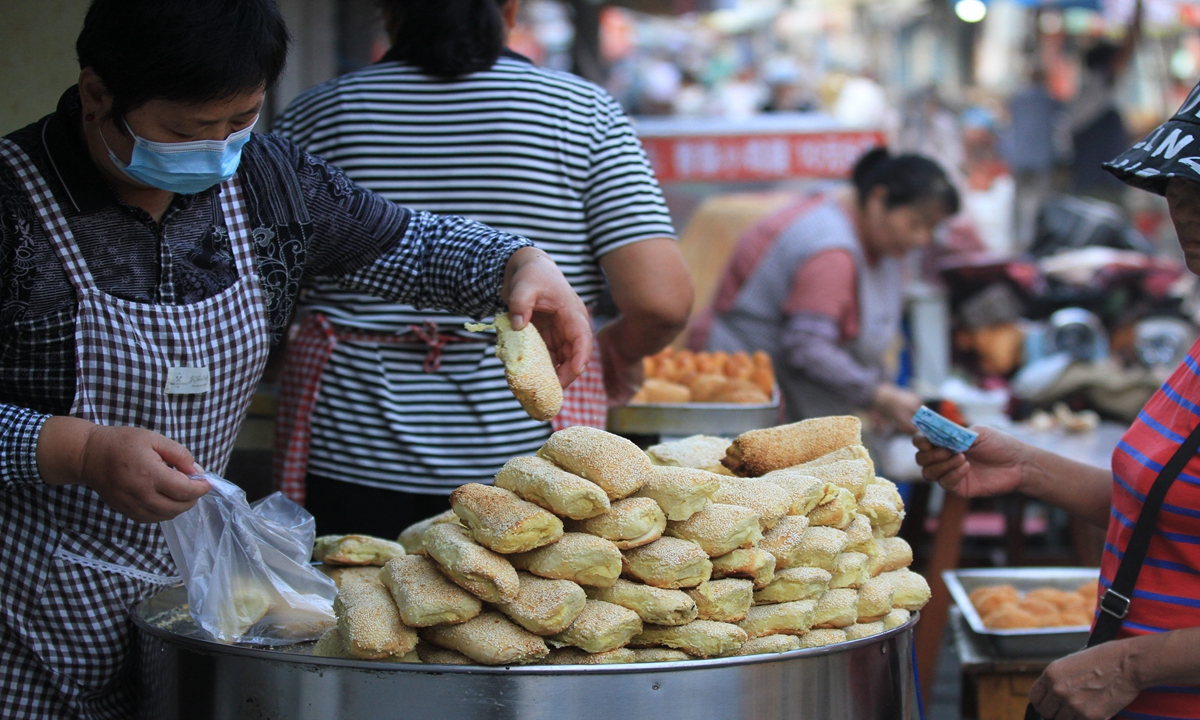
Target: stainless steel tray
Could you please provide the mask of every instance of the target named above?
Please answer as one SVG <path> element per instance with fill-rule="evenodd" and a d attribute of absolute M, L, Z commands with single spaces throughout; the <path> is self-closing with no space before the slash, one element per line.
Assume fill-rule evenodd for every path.
<path fill-rule="evenodd" d="M 780 412 L 780 394 L 777 389 L 771 404 L 695 403 L 665 404 L 634 404 L 609 409 L 607 421 L 608 430 L 615 433 L 682 437 L 700 434 L 724 436 L 734 436 L 747 431 L 775 426 L 781 423 Z"/>
<path fill-rule="evenodd" d="M 205 639 L 189 618 L 184 588 L 176 586 L 148 599 L 135 608 L 133 615 L 138 634 L 141 720 L 207 720 L 243 718 L 258 720 L 508 720 L 695 720 L 703 718 L 770 720 L 914 720 L 917 716 L 912 637 L 917 615 L 906 624 L 882 634 L 832 646 L 774 654 L 680 662 L 593 666 L 528 666 L 498 667 L 360 662 L 310 656 L 311 643 L 282 648 L 227 646 Z"/>
<path fill-rule="evenodd" d="M 1097 581 L 1099 569 L 1075 567 L 1051 567 L 1046 568 L 1017 568 L 950 570 L 943 572 L 943 579 L 953 599 L 967 621 L 971 631 L 989 641 L 998 655 L 1027 658 L 1060 657 L 1082 649 L 1086 643 L 1090 629 L 1088 625 L 1027 629 L 990 629 L 986 627 L 967 596 L 977 588 L 993 585 L 1010 584 L 1022 593 L 1041 587 L 1049 587 L 1072 591 L 1085 583 Z"/>

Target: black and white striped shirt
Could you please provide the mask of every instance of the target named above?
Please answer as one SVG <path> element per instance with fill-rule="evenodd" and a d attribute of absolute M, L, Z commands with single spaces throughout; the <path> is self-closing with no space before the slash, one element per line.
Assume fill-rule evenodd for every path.
<path fill-rule="evenodd" d="M 461 215 L 531 239 L 555 259 L 586 304 L 597 300 L 604 284 L 598 258 L 618 248 L 649 238 L 674 236 L 669 215 L 641 145 L 622 109 L 604 90 L 575 76 L 541 68 L 508 51 L 491 69 L 452 80 L 434 79 L 405 64 L 388 60 L 327 82 L 300 95 L 276 122 L 275 130 L 345 171 L 354 181 L 408 207 Z M 423 373 L 424 345 L 341 341 L 323 374 L 313 424 L 309 472 L 345 481 L 417 492 L 446 492 L 464 482 L 489 480 L 506 459 L 535 451 L 549 432 L 549 425 L 529 419 L 506 388 L 502 367 L 485 344 L 447 345 L 440 373 Z M 412 324 L 432 320 L 450 332 L 461 332 L 463 317 L 388 303 L 323 284 L 307 295 L 305 308 L 325 314 L 338 328 L 401 334 Z"/>

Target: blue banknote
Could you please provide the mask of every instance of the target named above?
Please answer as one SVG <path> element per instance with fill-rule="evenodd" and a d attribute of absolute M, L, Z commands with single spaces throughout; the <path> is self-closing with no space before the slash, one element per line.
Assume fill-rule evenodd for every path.
<path fill-rule="evenodd" d="M 912 420 L 913 424 L 935 445 L 949 449 L 957 453 L 965 452 L 978 437 L 978 433 L 962 427 L 928 408 L 923 406 L 917 411 Z"/>

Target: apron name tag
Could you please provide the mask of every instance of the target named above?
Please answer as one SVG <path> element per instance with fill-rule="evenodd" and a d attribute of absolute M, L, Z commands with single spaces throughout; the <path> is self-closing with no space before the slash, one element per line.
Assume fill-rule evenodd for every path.
<path fill-rule="evenodd" d="M 204 394 L 211 390 L 210 373 L 206 367 L 173 367 L 169 369 L 166 390 L 167 394 Z"/>

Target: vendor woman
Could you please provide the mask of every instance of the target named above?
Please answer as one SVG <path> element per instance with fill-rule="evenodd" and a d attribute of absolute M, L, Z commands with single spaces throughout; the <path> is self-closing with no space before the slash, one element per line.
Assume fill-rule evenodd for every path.
<path fill-rule="evenodd" d="M 210 486 L 187 476 L 202 468 L 220 473 L 271 346 L 279 341 L 301 284 L 315 278 L 341 278 L 346 287 L 370 291 L 391 301 L 482 317 L 506 305 L 520 326 L 532 318 L 543 327 L 565 383 L 583 371 L 592 346 L 586 310 L 555 264 L 525 240 L 464 219 L 409 211 L 352 184 L 340 171 L 277 137 L 250 134 L 269 88 L 286 62 L 287 32 L 272 0 L 94 0 L 77 43 L 81 75 L 51 115 L 0 140 L 0 629 L 0 718 L 134 718 L 131 606 L 175 581 L 176 570 L 157 524 L 190 508 Z"/>
<path fill-rule="evenodd" d="M 959 209 L 959 196 L 943 170 L 931 159 L 914 155 L 892 156 L 883 148 L 868 151 L 855 165 L 850 186 L 830 194 L 806 197 L 761 222 L 740 239 L 718 287 L 706 344 L 710 350 L 737 351 L 767 350 L 774 362 L 789 421 L 874 409 L 899 429 L 912 431 L 910 419 L 921 404 L 920 397 L 885 380 L 884 358 L 899 336 L 904 287 L 905 255 L 931 243 L 938 224 Z"/>
<path fill-rule="evenodd" d="M 1200 463 L 1192 437 L 1200 423 L 1200 342 L 1196 343 L 1175 372 L 1145 406 L 1112 455 L 1111 472 L 1076 462 L 1028 445 L 994 429 L 978 428 L 979 437 L 965 455 L 934 447 L 926 439 L 917 437 L 918 457 L 925 477 L 962 496 L 977 497 L 1020 492 L 1061 508 L 1108 530 L 1100 572 L 1097 634 L 1106 625 L 1117 637 L 1054 662 L 1031 688 L 1030 700 L 1042 717 L 1066 720 L 1200 718 Z M 1200 132 L 1196 112 L 1200 105 L 1200 87 L 1196 87 L 1177 115 L 1105 168 L 1126 183 L 1165 196 L 1187 265 L 1191 272 L 1200 275 L 1200 164 L 1189 146 Z M 1122 566 L 1127 560 L 1139 570 L 1129 588 L 1112 588 Z M 1155 503 L 1146 502 L 1161 473 L 1168 489 L 1152 526 Z M 1145 511 L 1148 530 L 1136 533 L 1150 541 L 1139 553 L 1134 528 Z M 1178 451 L 1182 472 L 1171 482 L 1168 465 Z"/>

